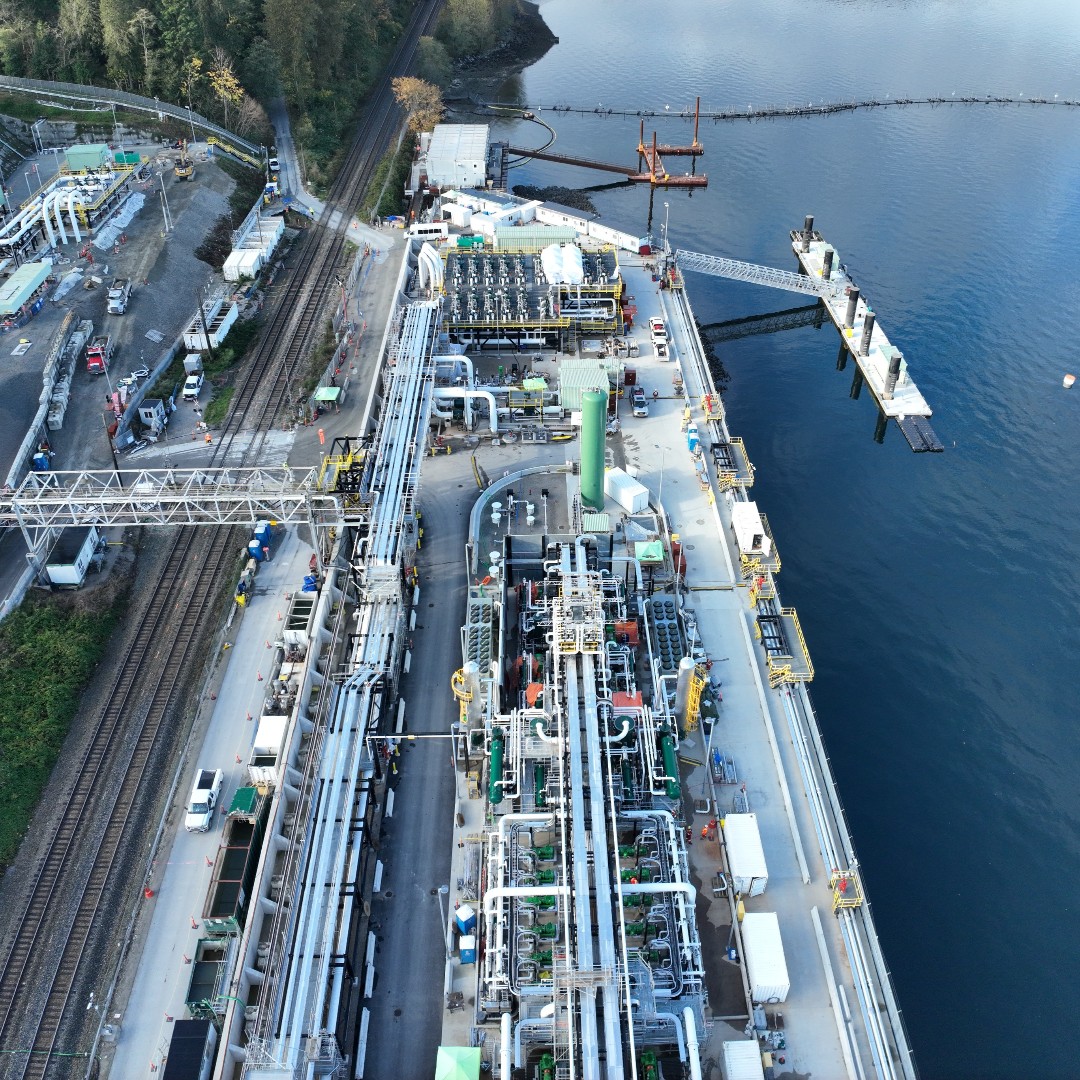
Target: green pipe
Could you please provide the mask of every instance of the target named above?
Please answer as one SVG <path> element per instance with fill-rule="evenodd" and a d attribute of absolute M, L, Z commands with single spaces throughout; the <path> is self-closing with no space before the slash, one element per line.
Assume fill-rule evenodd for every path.
<path fill-rule="evenodd" d="M 628 760 L 623 762 L 622 769 L 622 775 L 624 790 L 626 797 L 630 799 L 634 799 L 634 781 L 633 770 Z"/>
<path fill-rule="evenodd" d="M 536 807 L 541 808 L 546 807 L 546 801 L 545 780 L 546 782 L 545 768 L 543 764 L 538 763 L 535 767 L 534 772 L 534 784 L 536 803 Z M 537 725 L 543 722 L 538 720 Z"/>

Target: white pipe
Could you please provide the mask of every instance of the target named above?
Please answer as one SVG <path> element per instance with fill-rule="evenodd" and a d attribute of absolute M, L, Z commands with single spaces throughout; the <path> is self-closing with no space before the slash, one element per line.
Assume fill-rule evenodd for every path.
<path fill-rule="evenodd" d="M 473 360 L 463 354 L 460 355 L 435 356 L 433 359 L 437 370 L 439 366 L 447 366 L 453 364 L 463 363 L 467 368 L 468 373 L 467 386 L 472 389 L 475 381 L 474 368 Z"/>
<path fill-rule="evenodd" d="M 492 393 L 485 390 L 469 390 L 457 388 L 436 387 L 433 395 L 438 399 L 452 399 L 461 398 L 466 401 L 466 425 L 471 428 L 471 408 L 469 403 L 472 398 L 481 397 L 488 401 L 489 409 L 489 426 L 492 434 L 498 434 L 498 422 L 496 401 Z"/>
<path fill-rule="evenodd" d="M 690 1068 L 691 1080 L 702 1080 L 702 1076 L 696 1023 L 693 1010 L 688 1006 L 683 1009 L 683 1017 L 686 1030 L 687 1052 Z"/>
<path fill-rule="evenodd" d="M 495 902 L 507 897 L 549 896 L 556 895 L 565 897 L 569 895 L 570 889 L 568 884 L 560 885 L 536 886 L 501 886 L 488 890 L 484 897 L 484 905 L 485 917 L 495 914 Z"/>
<path fill-rule="evenodd" d="M 38 208 L 44 225 L 49 244 L 52 246 L 56 246 L 56 236 L 53 230 L 48 214 L 48 200 L 49 196 L 46 196 Z"/>
<path fill-rule="evenodd" d="M 34 203 L 24 208 L 0 229 L 0 241 L 8 241 L 8 235 L 18 226 L 23 226 L 18 235 L 26 231 L 26 227 L 34 221 L 40 214 L 40 204 Z"/>
<path fill-rule="evenodd" d="M 79 228 L 74 208 L 75 201 L 78 197 L 78 191 L 73 189 L 68 195 L 67 206 L 70 222 L 74 235 L 74 241 L 81 244 L 81 232 Z"/>
<path fill-rule="evenodd" d="M 504 1012 L 501 1017 L 501 1039 L 500 1046 L 501 1080 L 511 1080 L 511 1016 L 509 1012 Z"/>
<path fill-rule="evenodd" d="M 64 227 L 61 213 L 57 204 L 62 197 L 62 192 L 58 190 L 48 193 L 43 202 L 43 206 L 47 216 L 50 210 L 54 215 L 61 243 L 67 243 L 67 234 Z"/>

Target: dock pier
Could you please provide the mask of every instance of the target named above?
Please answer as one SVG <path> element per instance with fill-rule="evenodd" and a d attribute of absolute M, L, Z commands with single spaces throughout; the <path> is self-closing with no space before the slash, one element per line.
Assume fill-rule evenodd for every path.
<path fill-rule="evenodd" d="M 820 285 L 819 297 L 841 337 L 841 347 L 837 363 L 837 370 L 845 370 L 848 353 L 855 361 L 857 369 L 851 391 L 852 398 L 858 398 L 864 383 L 869 388 L 881 413 L 874 440 L 881 442 L 888 419 L 894 419 L 914 452 L 943 452 L 943 446 L 927 420 L 933 412 L 909 374 L 907 363 L 901 351 L 891 343 L 869 305 L 839 259 L 836 251 L 814 227 L 813 215 L 805 218 L 803 229 L 791 230 L 791 242 L 801 272 Z"/>

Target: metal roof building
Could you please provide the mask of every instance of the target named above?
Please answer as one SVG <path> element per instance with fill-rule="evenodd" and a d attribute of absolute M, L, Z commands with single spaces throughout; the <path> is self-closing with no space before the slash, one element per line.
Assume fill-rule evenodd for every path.
<path fill-rule="evenodd" d="M 433 130 L 427 152 L 427 176 L 429 184 L 440 187 L 458 186 L 484 188 L 486 176 L 486 162 L 489 125 L 468 125 L 438 124 Z"/>

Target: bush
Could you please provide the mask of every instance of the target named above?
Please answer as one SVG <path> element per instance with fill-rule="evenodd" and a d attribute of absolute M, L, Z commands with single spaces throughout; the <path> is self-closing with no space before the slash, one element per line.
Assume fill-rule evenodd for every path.
<path fill-rule="evenodd" d="M 63 745 L 83 691 L 102 656 L 126 598 L 123 594 L 116 595 L 105 611 L 88 609 L 82 593 L 76 598 L 61 596 L 29 599 L 0 623 L 0 868 L 12 861 Z"/>

